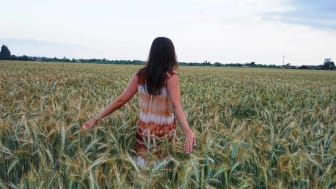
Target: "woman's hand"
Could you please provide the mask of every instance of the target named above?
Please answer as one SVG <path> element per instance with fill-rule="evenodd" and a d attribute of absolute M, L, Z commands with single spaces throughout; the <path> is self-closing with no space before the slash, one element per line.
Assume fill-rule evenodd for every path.
<path fill-rule="evenodd" d="M 86 129 L 91 127 L 98 121 L 96 119 L 92 119 L 88 121 L 82 125 L 82 128 Z"/>
<path fill-rule="evenodd" d="M 191 153 L 193 149 L 193 145 L 194 146 L 196 145 L 196 141 L 194 133 L 190 130 L 185 134 L 186 136 L 184 144 L 184 149 L 185 153 Z"/>

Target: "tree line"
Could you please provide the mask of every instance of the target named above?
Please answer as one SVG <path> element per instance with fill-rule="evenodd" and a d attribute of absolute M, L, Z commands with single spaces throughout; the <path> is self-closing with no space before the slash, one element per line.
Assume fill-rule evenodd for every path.
<path fill-rule="evenodd" d="M 53 57 L 54 58 L 46 57 L 39 57 L 23 55 L 21 56 L 11 55 L 10 51 L 8 47 L 4 45 L 2 45 L 0 53 L 0 60 L 8 60 L 31 61 L 52 62 L 75 63 L 85 63 L 108 64 L 126 64 L 141 65 L 145 64 L 145 61 L 139 60 L 109 60 L 104 58 L 102 59 L 95 58 L 87 59 L 76 59 L 74 58 L 70 59 L 65 57 L 61 58 Z M 254 61 L 246 63 L 226 63 L 226 64 L 218 62 L 212 63 L 208 61 L 205 61 L 201 63 L 197 62 L 179 62 L 179 65 L 186 66 L 205 66 L 228 67 L 244 67 L 267 68 L 276 68 L 299 69 L 308 69 L 331 70 L 336 70 L 335 63 L 330 59 L 326 59 L 323 64 L 315 66 L 311 65 L 293 66 L 289 64 L 280 66 L 278 65 L 274 65 L 256 64 Z"/>

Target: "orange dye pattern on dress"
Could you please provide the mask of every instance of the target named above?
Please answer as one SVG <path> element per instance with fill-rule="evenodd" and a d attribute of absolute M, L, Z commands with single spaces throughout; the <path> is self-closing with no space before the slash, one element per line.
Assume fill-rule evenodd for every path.
<path fill-rule="evenodd" d="M 146 90 L 145 84 L 139 83 L 138 88 L 139 110 L 140 110 L 139 117 L 137 124 L 136 139 L 135 151 L 138 154 L 154 151 L 158 151 L 160 148 L 160 142 L 162 139 L 166 139 L 170 140 L 174 138 L 176 133 L 176 122 L 174 113 L 173 108 L 168 95 L 167 87 L 165 81 L 165 85 L 162 87 L 161 94 L 157 95 L 150 95 Z M 171 70 L 167 72 L 166 77 L 166 81 L 172 76 L 177 73 Z M 156 156 L 160 156 L 160 154 L 155 154 Z"/>

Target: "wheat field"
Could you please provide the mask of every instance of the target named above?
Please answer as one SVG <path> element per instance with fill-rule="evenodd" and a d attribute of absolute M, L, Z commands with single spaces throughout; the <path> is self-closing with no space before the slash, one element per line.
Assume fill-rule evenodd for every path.
<path fill-rule="evenodd" d="M 136 96 L 123 107 L 99 122 L 95 127 L 88 130 L 82 130 L 81 125 L 98 112 L 122 92 L 132 75 L 141 66 L 127 65 L 75 64 L 0 61 L 0 188 L 124 188 L 288 188 L 336 188 L 336 71 L 324 71 L 209 67 L 180 67 L 178 71 L 183 106 L 189 123 L 197 138 L 197 145 L 191 155 L 183 153 L 184 134 L 178 128 L 176 141 L 169 145 L 169 155 L 154 168 L 140 169 L 133 160 L 133 149 L 138 111 L 138 104 Z"/>

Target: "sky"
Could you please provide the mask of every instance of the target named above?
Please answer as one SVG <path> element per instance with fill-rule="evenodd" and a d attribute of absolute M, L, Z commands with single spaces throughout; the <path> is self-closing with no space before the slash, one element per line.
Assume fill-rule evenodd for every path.
<path fill-rule="evenodd" d="M 12 54 L 18 55 L 77 58 L 103 58 L 115 60 L 147 60 L 150 46 L 155 37 L 162 36 L 170 38 L 174 43 L 178 61 L 183 62 L 198 62 L 245 63 L 253 61 L 257 64 L 271 64 L 280 65 L 289 63 L 293 65 L 321 65 L 326 57 L 336 61 L 336 0 L 171 0 L 167 1 L 159 0 L 61 0 L 32 0 L 28 1 L 14 0 L 9 1 L 1 0 L 0 21 L 0 44 L 7 45 Z"/>

